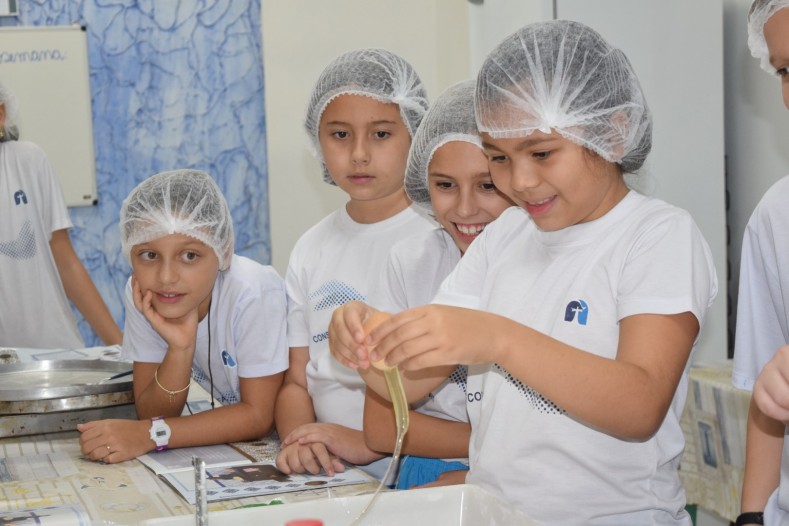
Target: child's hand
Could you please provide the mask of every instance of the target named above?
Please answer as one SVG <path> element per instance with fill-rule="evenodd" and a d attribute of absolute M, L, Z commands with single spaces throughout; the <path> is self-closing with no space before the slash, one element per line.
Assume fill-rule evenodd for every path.
<path fill-rule="evenodd" d="M 363 322 L 376 311 L 362 302 L 352 301 L 334 310 L 329 328 L 329 344 L 332 355 L 341 363 L 346 366 L 355 369 L 359 368 L 366 369 L 370 367 L 370 362 L 367 350 L 362 344 L 365 337 L 363 326 Z"/>
<path fill-rule="evenodd" d="M 198 322 L 197 308 L 178 319 L 166 318 L 160 315 L 153 306 L 153 291 L 149 290 L 143 292 L 136 278 L 132 275 L 132 290 L 135 307 L 142 313 L 154 329 L 167 343 L 170 349 L 194 350 L 195 346 Z"/>
<path fill-rule="evenodd" d="M 779 349 L 774 356 L 763 368 L 756 381 L 753 391 L 753 397 L 757 405 L 765 415 L 789 425 L 789 344 Z"/>
<path fill-rule="evenodd" d="M 113 419 L 94 421 L 77 425 L 77 429 L 80 433 L 80 445 L 82 454 L 91 460 L 107 463 L 117 463 L 135 458 L 154 449 L 152 440 L 149 435 L 150 421 Z"/>
<path fill-rule="evenodd" d="M 296 443 L 305 446 L 318 443 L 323 444 L 330 453 L 350 463 L 360 465 L 366 465 L 385 456 L 373 451 L 366 446 L 362 432 L 338 424 L 322 423 L 313 423 L 303 425 L 294 430 L 281 443 L 285 446 Z"/>
<path fill-rule="evenodd" d="M 496 362 L 495 343 L 498 335 L 507 330 L 500 325 L 509 321 L 502 317 L 475 310 L 434 304 L 407 310 L 395 315 L 371 331 L 362 342 L 365 347 L 373 348 L 368 359 L 373 362 L 385 361 L 386 365 L 392 366 L 399 365 L 402 370 L 421 370 L 429 367 Z"/>
<path fill-rule="evenodd" d="M 345 468 L 341 461 L 334 455 L 330 453 L 323 443 L 317 442 L 303 445 L 297 442 L 287 445 L 283 442 L 276 459 L 276 467 L 285 474 L 308 472 L 315 475 L 323 471 L 329 476 L 333 476 L 339 472 L 343 472 Z"/>

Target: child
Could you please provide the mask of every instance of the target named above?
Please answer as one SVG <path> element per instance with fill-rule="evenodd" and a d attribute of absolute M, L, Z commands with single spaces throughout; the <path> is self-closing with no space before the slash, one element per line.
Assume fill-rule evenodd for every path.
<path fill-rule="evenodd" d="M 85 346 L 69 302 L 73 303 L 103 342 L 108 345 L 120 344 L 122 334 L 73 248 L 68 233 L 72 225 L 59 183 L 44 152 L 32 142 L 16 142 L 17 135 L 15 124 L 16 100 L 10 89 L 0 82 L 0 203 L 0 328 L 0 346 L 38 348 L 81 348 Z"/>
<path fill-rule="evenodd" d="M 746 457 L 740 515 L 736 524 L 789 524 L 789 441 L 785 440 L 788 420 L 789 368 L 787 361 L 789 354 L 789 274 L 789 243 L 786 238 L 789 222 L 786 203 L 789 198 L 789 175 L 775 183 L 766 193 L 752 214 L 744 233 L 732 383 L 737 387 L 753 391 L 747 426 Z M 764 69 L 781 78 L 784 104 L 789 108 L 789 0 L 756 0 L 751 7 L 748 21 L 749 47 Z"/>
<path fill-rule="evenodd" d="M 139 420 L 103 420 L 78 425 L 82 452 L 91 459 L 114 464 L 156 450 L 248 440 L 263 436 L 272 430 L 275 398 L 287 366 L 286 324 L 286 295 L 283 281 L 272 268 L 233 253 L 234 239 L 230 210 L 218 186 L 206 173 L 193 170 L 177 170 L 154 175 L 137 186 L 122 204 L 120 224 L 122 249 L 133 270 L 126 288 L 126 326 L 122 355 L 134 363 L 134 399 Z M 222 404 L 220 408 L 182 417 L 191 377 Z"/>
<path fill-rule="evenodd" d="M 486 157 L 483 153 L 474 115 L 474 80 L 469 80 L 448 88 L 433 104 L 418 129 L 411 147 L 405 181 L 406 192 L 412 200 L 430 210 L 441 226 L 428 232 L 406 238 L 392 248 L 379 306 L 384 311 L 395 312 L 430 303 L 440 284 L 452 270 L 475 238 L 512 203 L 496 189 L 491 180 Z M 468 463 L 443 461 L 439 458 L 468 457 L 469 428 L 466 407 L 466 368 L 460 365 L 446 383 L 415 406 L 416 410 L 411 412 L 409 430 L 405 438 L 403 451 L 408 454 L 400 465 L 397 487 L 403 489 L 432 482 L 443 473 L 442 482 L 454 479 L 460 483 L 464 478 Z M 393 406 L 368 390 L 366 394 L 364 425 L 366 442 L 373 450 L 391 452 L 397 437 Z"/>
<path fill-rule="evenodd" d="M 444 379 L 459 363 L 469 365 L 467 396 L 471 433 L 468 483 L 479 485 L 543 524 L 691 524 L 677 470 L 685 442 L 679 423 L 686 395 L 688 360 L 706 312 L 716 295 L 717 284 L 710 250 L 689 214 L 663 202 L 628 190 L 622 176 L 641 167 L 651 147 L 651 117 L 635 74 L 626 56 L 585 25 L 566 20 L 528 25 L 504 40 L 486 59 L 477 78 L 475 113 L 494 184 L 519 206 L 508 209 L 475 240 L 430 305 L 405 311 L 387 320 L 365 337 L 361 322 L 374 310 L 358 301 L 336 311 L 330 328 L 332 351 L 341 362 L 359 368 L 369 386 L 386 397 L 381 374 L 368 363 L 381 359 L 406 371 L 409 399 L 417 399 Z M 378 345 L 368 356 L 366 347 Z"/>
<path fill-rule="evenodd" d="M 322 163 L 325 180 L 347 193 L 350 201 L 306 232 L 298 241 L 291 254 L 286 279 L 289 302 L 288 329 L 290 365 L 277 402 L 276 426 L 282 442 L 276 465 L 284 472 L 334 473 L 343 470 L 342 460 L 363 466 L 384 457 L 366 447 L 362 432 L 364 382 L 354 373 L 341 367 L 329 355 L 327 330 L 332 310 L 350 300 L 375 300 L 370 292 L 385 268 L 387 254 L 393 244 L 403 238 L 434 228 L 434 223 L 411 207 L 402 185 L 411 138 L 428 106 L 421 80 L 407 62 L 385 49 L 362 49 L 343 54 L 324 69 L 313 90 L 305 120 L 305 128 Z M 385 472 L 384 460 L 367 469 L 377 477 Z"/>

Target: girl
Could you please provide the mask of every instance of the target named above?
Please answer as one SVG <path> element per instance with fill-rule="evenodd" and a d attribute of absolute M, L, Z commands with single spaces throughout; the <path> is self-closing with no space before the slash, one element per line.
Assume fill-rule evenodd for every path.
<path fill-rule="evenodd" d="M 467 396 L 471 433 L 468 482 L 480 485 L 543 524 L 691 524 L 677 470 L 684 443 L 679 421 L 686 395 L 688 359 L 717 286 L 710 250 L 687 212 L 628 190 L 622 173 L 640 169 L 651 147 L 651 118 L 636 77 L 626 57 L 590 28 L 571 21 L 553 21 L 526 26 L 503 41 L 486 59 L 477 78 L 475 113 L 495 185 L 518 205 L 504 212 L 472 245 L 429 306 L 403 311 L 364 336 L 361 323 L 373 310 L 360 302 L 335 311 L 330 331 L 333 353 L 342 363 L 359 368 L 369 386 L 385 396 L 381 374 L 368 368 L 370 361 L 383 359 L 409 373 L 409 399 L 417 399 L 444 379 L 460 363 L 469 365 Z M 368 356 L 366 346 L 378 345 Z"/>
<path fill-rule="evenodd" d="M 122 356 L 134 362 L 134 399 L 139 420 L 101 420 L 79 425 L 82 452 L 93 460 L 115 463 L 169 448 L 215 444 L 259 438 L 272 430 L 275 398 L 288 363 L 285 337 L 286 301 L 284 283 L 273 269 L 233 253 L 234 239 L 230 210 L 216 183 L 204 171 L 178 170 L 156 174 L 138 185 L 123 202 L 120 221 L 122 250 L 131 263 L 133 273 L 126 287 L 126 325 Z M 189 416 L 182 416 L 192 378 L 221 403 L 222 407 Z"/>
<path fill-rule="evenodd" d="M 469 80 L 451 87 L 434 102 L 418 129 L 411 147 L 405 181 L 406 192 L 413 201 L 431 212 L 441 226 L 423 234 L 408 237 L 392 248 L 378 308 L 395 312 L 429 303 L 443 280 L 452 270 L 475 238 L 512 203 L 496 189 L 492 182 L 474 118 L 474 80 Z M 462 473 L 447 473 L 441 480 L 463 481 L 467 467 L 465 462 L 444 462 L 440 458 L 467 457 L 469 432 L 465 398 L 466 368 L 461 365 L 450 377 L 446 383 L 413 407 L 403 452 L 411 455 L 404 458 L 398 477 L 397 487 L 403 489 L 432 482 L 442 473 L 458 470 Z M 364 428 L 366 442 L 373 450 L 391 452 L 396 438 L 393 407 L 369 390 L 366 394 Z"/>
<path fill-rule="evenodd" d="M 313 89 L 305 119 L 307 133 L 322 164 L 324 179 L 349 195 L 348 203 L 311 228 L 299 239 L 290 256 L 286 278 L 288 297 L 288 340 L 290 348 L 290 365 L 277 402 L 276 426 L 282 440 L 276 466 L 286 473 L 324 471 L 331 475 L 344 469 L 341 461 L 366 466 L 365 470 L 380 479 L 389 461 L 366 446 L 362 431 L 364 383 L 356 374 L 341 367 L 330 356 L 327 331 L 333 309 L 353 299 L 375 301 L 375 287 L 385 267 L 387 255 L 393 244 L 406 237 L 432 229 L 435 223 L 412 207 L 402 185 L 412 136 L 427 109 L 427 96 L 421 80 L 408 62 L 383 49 L 359 49 L 342 54 L 324 69 Z"/>
<path fill-rule="evenodd" d="M 789 193 L 789 177 L 783 177 L 768 190 L 754 211 L 745 230 L 741 267 L 733 374 L 733 385 L 753 392 L 748 418 L 745 467 L 740 514 L 736 525 L 757 524 L 789 524 L 789 443 L 786 439 L 789 419 L 789 328 L 786 323 L 789 318 L 789 274 L 786 260 L 789 248 L 786 238 L 789 221 L 786 204 Z M 764 69 L 781 79 L 784 103 L 789 109 L 789 0 L 756 0 L 752 4 L 748 19 L 749 47 Z"/>

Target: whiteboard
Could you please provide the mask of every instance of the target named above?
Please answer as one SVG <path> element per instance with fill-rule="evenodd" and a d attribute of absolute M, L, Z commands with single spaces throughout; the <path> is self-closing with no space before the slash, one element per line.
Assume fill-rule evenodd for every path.
<path fill-rule="evenodd" d="M 17 122 L 21 139 L 36 143 L 46 152 L 61 183 L 68 206 L 87 206 L 97 203 L 95 164 L 86 33 L 80 26 L 0 27 L 0 78 L 16 95 L 18 101 Z"/>

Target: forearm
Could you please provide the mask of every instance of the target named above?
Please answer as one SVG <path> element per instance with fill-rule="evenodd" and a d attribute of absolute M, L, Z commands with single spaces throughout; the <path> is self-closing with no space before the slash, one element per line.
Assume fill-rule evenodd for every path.
<path fill-rule="evenodd" d="M 191 382 L 191 370 L 193 359 L 193 353 L 175 352 L 169 350 L 160 364 L 139 362 L 134 362 L 134 383 L 135 405 L 138 418 L 145 419 L 159 416 L 172 417 L 181 415 L 186 403 Z"/>
<path fill-rule="evenodd" d="M 277 397 L 275 408 L 275 423 L 278 433 L 281 438 L 285 437 L 295 429 L 302 425 L 315 422 L 316 418 L 311 398 L 306 389 L 300 385 L 286 380 Z"/>
<path fill-rule="evenodd" d="M 780 477 L 781 454 L 783 445 L 785 427 L 783 423 L 770 418 L 761 412 L 754 400 L 751 400 L 748 417 L 746 447 L 746 460 L 743 481 L 741 508 L 742 512 L 763 511 L 768 499 L 778 486 Z"/>
<path fill-rule="evenodd" d="M 89 275 L 74 251 L 66 230 L 60 230 L 53 233 L 50 245 L 66 294 L 69 299 L 84 317 L 102 341 L 107 345 L 120 344 L 122 340 L 122 334 L 114 320 Z"/>
<path fill-rule="evenodd" d="M 74 276 L 69 283 L 79 283 L 77 290 L 71 286 L 65 286 L 67 295 L 103 343 L 107 345 L 120 345 L 122 341 L 122 333 L 112 317 L 107 307 L 84 267 L 74 268 Z"/>
<path fill-rule="evenodd" d="M 468 423 L 446 420 L 422 414 L 415 411 L 409 411 L 410 424 L 404 440 L 403 453 L 436 458 L 467 457 L 470 434 L 470 427 Z M 373 393 L 368 392 L 365 399 L 364 420 L 364 433 L 367 446 L 376 451 L 391 453 L 395 444 L 397 432 L 392 404 Z"/>
<path fill-rule="evenodd" d="M 401 380 L 408 403 L 415 403 L 427 396 L 432 390 L 441 385 L 457 366 L 454 365 L 433 367 L 412 371 L 399 371 Z M 389 392 L 385 377 L 382 371 L 374 367 L 363 370 L 358 370 L 368 389 L 373 391 L 385 401 L 391 401 L 391 396 Z"/>
<path fill-rule="evenodd" d="M 165 419 L 172 429 L 172 435 L 170 441 L 170 447 L 185 447 L 254 440 L 266 435 L 272 430 L 272 419 L 263 417 L 258 409 L 249 404 L 241 402 L 225 406 L 192 415 Z"/>

